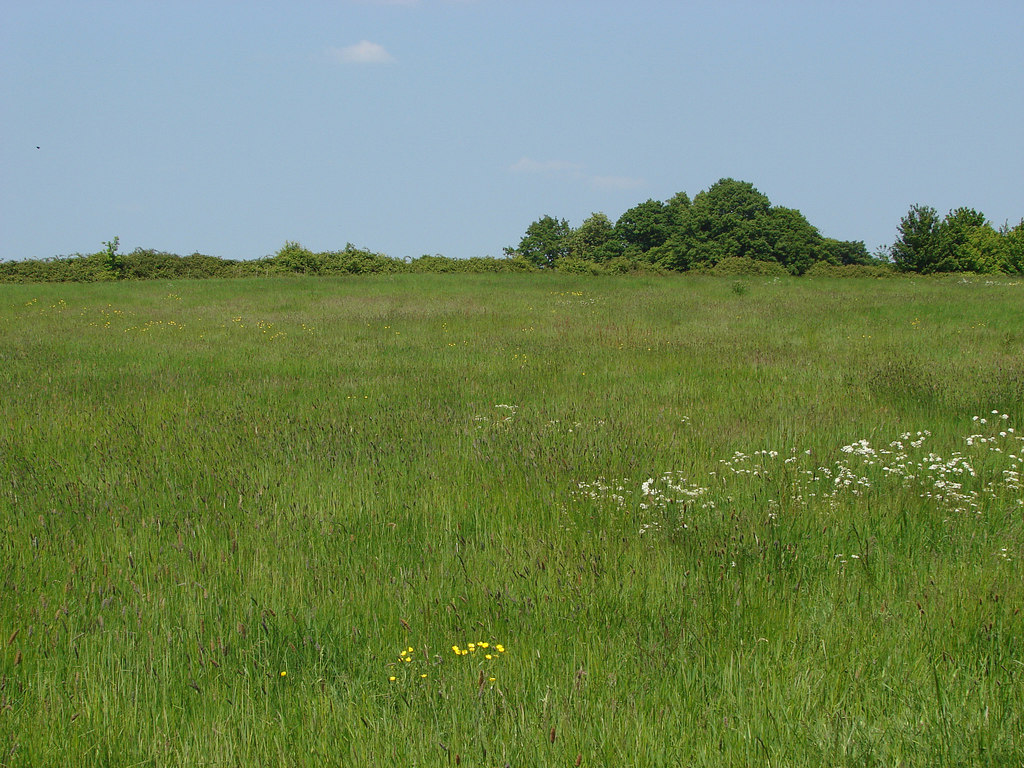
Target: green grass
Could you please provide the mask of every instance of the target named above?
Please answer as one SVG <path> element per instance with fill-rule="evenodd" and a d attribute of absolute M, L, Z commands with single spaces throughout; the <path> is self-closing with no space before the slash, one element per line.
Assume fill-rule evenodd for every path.
<path fill-rule="evenodd" d="M 541 765 L 1000 766 L 1024 763 L 1024 506 L 1017 476 L 1024 451 L 1024 286 L 1008 280 L 744 280 L 689 277 L 613 278 L 406 275 L 393 277 L 0 287 L 0 765 Z"/>

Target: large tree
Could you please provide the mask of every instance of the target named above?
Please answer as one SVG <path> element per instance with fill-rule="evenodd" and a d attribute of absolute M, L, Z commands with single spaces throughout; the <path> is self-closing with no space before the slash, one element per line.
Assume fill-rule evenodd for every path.
<path fill-rule="evenodd" d="M 771 205 L 770 200 L 750 183 L 723 178 L 705 192 L 698 193 L 690 208 L 689 230 L 682 239 L 672 240 L 678 263 L 680 252 L 688 252 L 691 265 L 713 265 L 724 258 L 739 257 L 778 262 L 795 274 L 802 274 L 814 261 L 823 257 L 823 238 L 798 210 Z"/>
<path fill-rule="evenodd" d="M 620 254 L 675 270 L 713 266 L 724 258 L 742 257 L 779 263 L 795 274 L 802 274 L 817 260 L 838 264 L 868 263 L 870 259 L 862 242 L 844 242 L 824 238 L 797 209 L 771 205 L 770 199 L 749 183 L 725 177 L 691 199 L 682 191 L 666 202 L 650 199 L 625 211 L 614 225 L 602 214 L 593 214 L 577 230 L 571 230 L 566 222 L 546 216 L 531 225 L 517 250 L 507 249 L 540 266 L 549 266 L 565 256 L 603 262 Z"/>
<path fill-rule="evenodd" d="M 1012 273 L 1024 273 L 1024 219 L 1012 229 L 1007 226 L 1001 227 L 1000 234 L 1005 244 L 1005 254 L 1004 271 Z"/>
<path fill-rule="evenodd" d="M 782 207 L 772 207 L 767 216 L 767 222 L 761 225 L 760 230 L 768 241 L 769 249 L 767 256 L 758 256 L 763 260 L 773 260 L 779 262 L 794 274 L 803 274 L 814 262 L 822 257 L 823 239 L 817 229 L 810 224 L 799 210 Z"/>
<path fill-rule="evenodd" d="M 669 233 L 665 242 L 649 251 L 647 256 L 652 262 L 668 269 L 683 271 L 689 269 L 694 259 L 694 250 L 698 240 L 692 210 L 692 203 L 686 192 L 679 192 L 666 203 L 664 214 Z"/>
<path fill-rule="evenodd" d="M 517 249 L 511 251 L 537 267 L 552 267 L 556 261 L 569 255 L 569 236 L 572 230 L 566 219 L 559 220 L 549 215 L 545 216 L 529 225 Z"/>
<path fill-rule="evenodd" d="M 583 222 L 580 227 L 574 230 L 569 234 L 567 243 L 570 257 L 601 262 L 622 254 L 622 243 L 616 238 L 614 226 L 605 213 L 594 213 Z"/>
<path fill-rule="evenodd" d="M 935 209 L 927 206 L 914 205 L 900 222 L 899 237 L 890 250 L 892 258 L 898 269 L 926 274 L 940 272 L 973 272 L 988 273 L 1004 271 L 1016 271 L 1012 236 L 1010 230 L 996 231 L 981 212 L 967 207 L 957 207 L 940 220 Z"/>
<path fill-rule="evenodd" d="M 937 254 L 937 236 L 940 223 L 937 211 L 930 206 L 912 205 L 907 214 L 902 218 L 898 229 L 899 235 L 890 252 L 895 265 L 900 271 L 933 272 Z"/>
<path fill-rule="evenodd" d="M 666 205 L 660 201 L 651 199 L 637 205 L 623 213 L 615 224 L 615 234 L 622 243 L 627 255 L 639 256 L 664 243 L 670 234 L 670 222 Z"/>
<path fill-rule="evenodd" d="M 970 245 L 970 241 L 977 231 L 987 227 L 985 215 L 971 208 L 961 207 L 949 212 L 937 229 L 935 241 L 935 257 L 932 271 L 942 272 L 961 271 L 994 271 L 985 267 L 975 256 Z"/>
<path fill-rule="evenodd" d="M 752 221 L 760 215 L 766 215 L 772 207 L 769 198 L 760 192 L 751 183 L 724 178 L 712 185 L 708 190 L 698 193 L 693 202 L 693 209 L 711 220 L 719 227 L 719 231 L 735 228 L 741 221 Z"/>
<path fill-rule="evenodd" d="M 831 238 L 823 238 L 821 246 L 821 260 L 834 265 L 869 264 L 872 260 L 863 241 L 842 241 Z"/>

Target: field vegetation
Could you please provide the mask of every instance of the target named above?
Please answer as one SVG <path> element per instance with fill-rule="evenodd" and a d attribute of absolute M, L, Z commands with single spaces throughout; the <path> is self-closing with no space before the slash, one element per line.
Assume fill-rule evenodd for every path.
<path fill-rule="evenodd" d="M 258 278 L 0 285 L 0 765 L 883 766 L 1018 765 L 1024 762 L 1024 506 L 1020 473 L 1024 451 L 1024 286 L 1010 278 L 802 279 L 779 275 L 582 277 L 550 271 L 538 274 Z"/>
<path fill-rule="evenodd" d="M 48 258 L 0 261 L 0 283 L 61 282 L 280 276 L 301 274 L 322 276 L 419 273 L 519 273 L 552 271 L 578 275 L 659 274 L 676 273 L 761 276 L 872 277 L 942 273 L 1017 275 L 1024 273 L 1024 219 L 1014 228 L 1007 222 L 996 229 L 983 213 L 963 206 L 942 217 L 930 206 L 914 205 L 899 223 L 897 240 L 869 255 L 864 241 L 842 241 L 823 236 L 798 210 L 775 205 L 749 182 L 722 179 L 691 198 L 681 191 L 665 202 L 650 199 L 625 211 L 614 223 L 603 213 L 592 213 L 578 228 L 547 214 L 530 224 L 517 246 L 504 248 L 504 258 L 480 257 L 457 259 L 436 255 L 400 259 L 347 244 L 342 250 L 316 252 L 289 241 L 276 254 L 257 259 L 229 260 L 197 253 L 184 257 L 143 247 L 121 254 L 117 236 L 97 253 Z"/>

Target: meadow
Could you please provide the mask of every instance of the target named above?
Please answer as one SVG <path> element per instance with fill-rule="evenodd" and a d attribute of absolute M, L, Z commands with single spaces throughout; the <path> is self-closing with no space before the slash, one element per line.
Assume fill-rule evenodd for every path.
<path fill-rule="evenodd" d="M 1024 764 L 1024 492 L 1024 284 L 1007 278 L 838 279 L 428 274 L 349 277 L 0 286 L 0 766 L 462 765 L 467 766 L 1003 766 Z"/>

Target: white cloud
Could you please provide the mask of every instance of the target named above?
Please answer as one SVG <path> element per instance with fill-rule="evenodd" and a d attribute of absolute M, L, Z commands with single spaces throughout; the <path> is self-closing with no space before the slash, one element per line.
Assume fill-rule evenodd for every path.
<path fill-rule="evenodd" d="M 383 46 L 363 39 L 358 43 L 346 47 L 329 49 L 328 54 L 333 58 L 348 63 L 386 63 L 394 60 L 392 56 Z"/>
<path fill-rule="evenodd" d="M 643 186 L 646 182 L 643 178 L 622 176 L 596 175 L 586 173 L 584 165 L 561 160 L 551 160 L 539 161 L 524 155 L 515 163 L 508 167 L 510 171 L 517 174 L 532 174 L 581 181 L 595 188 L 603 190 L 622 190 L 633 189 Z"/>
<path fill-rule="evenodd" d="M 556 175 L 567 174 L 574 175 L 582 172 L 583 166 L 565 161 L 555 160 L 540 161 L 524 156 L 508 168 L 513 172 L 520 173 Z"/>

